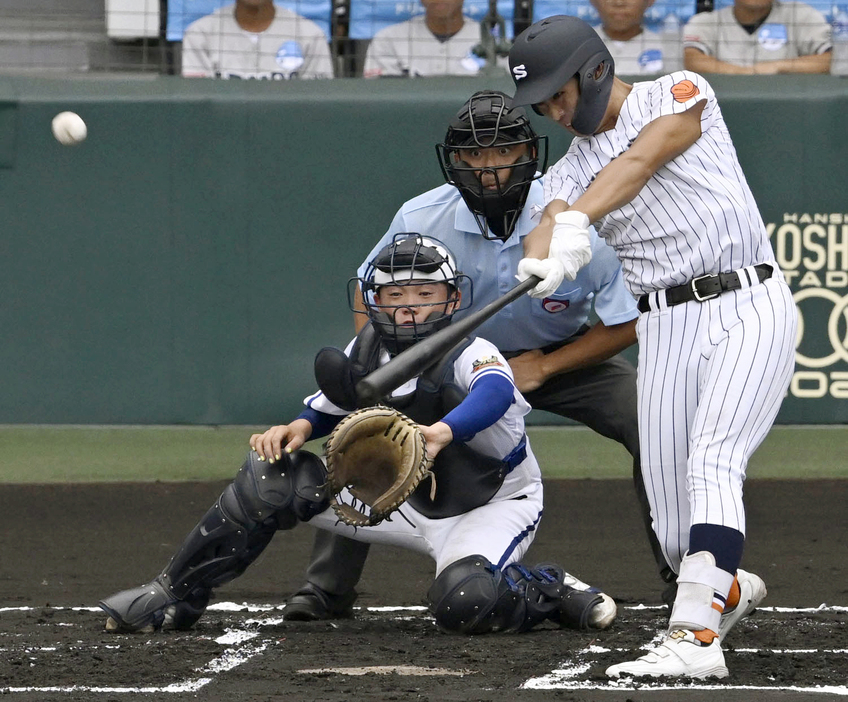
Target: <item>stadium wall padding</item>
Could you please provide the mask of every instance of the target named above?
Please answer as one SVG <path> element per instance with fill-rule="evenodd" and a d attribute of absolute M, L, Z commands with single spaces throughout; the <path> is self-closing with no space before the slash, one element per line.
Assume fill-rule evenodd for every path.
<path fill-rule="evenodd" d="M 321 346 L 345 346 L 353 330 L 345 285 L 403 201 L 443 182 L 434 151 L 452 115 L 474 90 L 493 87 L 512 92 L 508 78 L 295 82 L 91 78 L 71 80 L 0 77 L 0 208 L 3 212 L 0 371 L 0 423 L 147 424 L 277 424 L 292 419 L 314 387 L 311 362 Z M 716 77 L 712 80 L 752 188 L 790 278 L 804 321 L 798 372 L 778 420 L 785 423 L 848 422 L 848 349 L 846 329 L 848 296 L 848 131 L 848 82 L 826 76 L 766 78 Z M 89 125 L 87 141 L 65 148 L 51 136 L 50 119 L 63 109 L 77 111 Z M 569 135 L 533 115 L 537 128 L 551 137 L 552 159 L 565 151 Z"/>

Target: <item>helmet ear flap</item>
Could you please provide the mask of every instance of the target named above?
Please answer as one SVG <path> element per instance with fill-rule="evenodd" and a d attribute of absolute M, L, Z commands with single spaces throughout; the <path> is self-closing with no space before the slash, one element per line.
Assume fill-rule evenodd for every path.
<path fill-rule="evenodd" d="M 608 105 L 613 83 L 614 68 L 611 61 L 607 61 L 604 56 L 600 55 L 591 58 L 586 64 L 591 67 L 582 69 L 578 75 L 580 95 L 571 123 L 574 130 L 580 134 L 588 135 L 593 134 L 602 121 Z"/>

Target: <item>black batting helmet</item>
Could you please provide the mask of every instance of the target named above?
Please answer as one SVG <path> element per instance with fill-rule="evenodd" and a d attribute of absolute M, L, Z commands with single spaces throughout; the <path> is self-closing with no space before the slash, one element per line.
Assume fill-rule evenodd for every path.
<path fill-rule="evenodd" d="M 540 177 L 547 164 L 547 137 L 539 137 L 533 129 L 523 109 L 513 107 L 511 97 L 499 91 L 480 91 L 473 94 L 450 123 L 443 143 L 435 146 L 445 180 L 456 187 L 476 219 L 484 237 L 490 238 L 489 227 L 497 238 L 508 239 L 524 206 L 532 181 Z M 498 146 L 527 146 L 515 162 L 501 166 L 473 167 L 467 162 L 465 153 Z M 484 187 L 481 179 L 483 171 L 491 173 L 497 186 L 493 191 Z M 543 164 L 539 168 L 540 152 Z"/>
<path fill-rule="evenodd" d="M 536 22 L 517 36 L 509 55 L 510 71 L 516 86 L 513 105 L 535 105 L 549 99 L 573 77 L 578 77 L 580 96 L 571 124 L 576 133 L 587 135 L 593 134 L 601 122 L 609 101 L 614 75 L 614 61 L 607 47 L 593 28 L 580 18 L 564 15 L 556 15 Z"/>

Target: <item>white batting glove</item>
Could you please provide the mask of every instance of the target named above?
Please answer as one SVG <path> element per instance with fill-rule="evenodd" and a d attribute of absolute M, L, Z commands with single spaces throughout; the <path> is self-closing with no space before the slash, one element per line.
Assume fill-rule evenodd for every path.
<path fill-rule="evenodd" d="M 543 298 L 553 293 L 562 283 L 565 273 L 562 262 L 557 259 L 549 258 L 543 260 L 532 258 L 523 258 L 518 262 L 516 279 L 523 281 L 533 275 L 543 279 L 528 293 L 531 297 Z"/>
<path fill-rule="evenodd" d="M 572 281 L 576 278 L 578 271 L 590 261 L 592 256 L 591 244 L 588 230 L 590 223 L 588 216 L 581 212 L 573 210 L 569 210 L 555 215 L 555 222 L 549 252 L 549 256 L 562 262 L 565 278 Z"/>

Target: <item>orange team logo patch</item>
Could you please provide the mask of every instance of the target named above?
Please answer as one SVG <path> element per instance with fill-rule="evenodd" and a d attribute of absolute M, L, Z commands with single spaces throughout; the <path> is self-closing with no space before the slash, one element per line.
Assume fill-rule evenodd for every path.
<path fill-rule="evenodd" d="M 676 102 L 684 103 L 690 100 L 699 94 L 700 92 L 697 86 L 691 80 L 684 80 L 677 83 L 671 87 L 671 92 Z"/>
<path fill-rule="evenodd" d="M 496 356 L 492 356 L 488 358 L 475 360 L 472 364 L 472 374 L 484 368 L 498 366 L 503 367 L 503 365 Z"/>

